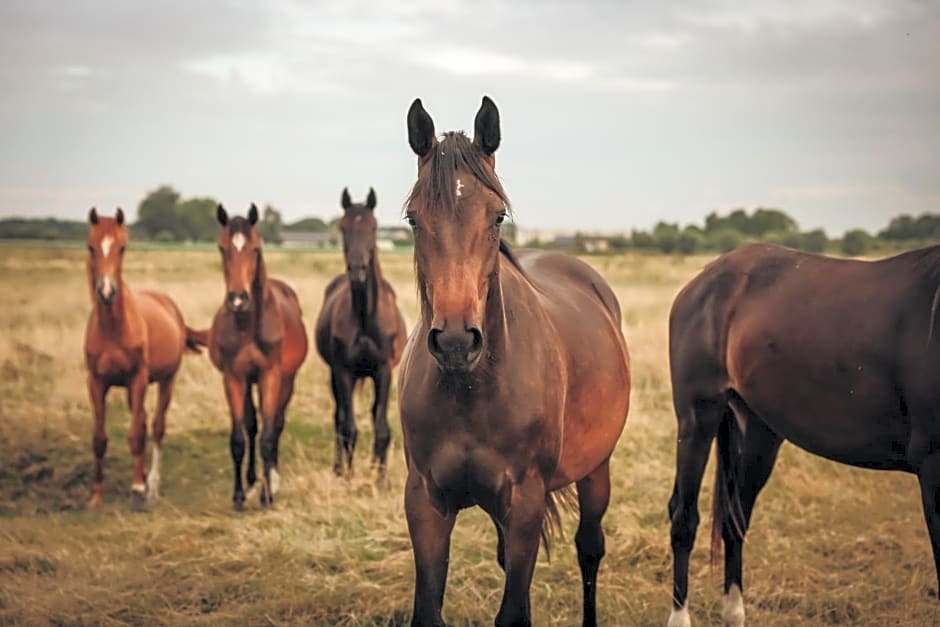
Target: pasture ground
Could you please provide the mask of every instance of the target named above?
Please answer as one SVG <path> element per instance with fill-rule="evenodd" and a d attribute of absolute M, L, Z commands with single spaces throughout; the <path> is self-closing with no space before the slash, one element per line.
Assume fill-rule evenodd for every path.
<path fill-rule="evenodd" d="M 401 497 L 405 474 L 396 403 L 389 408 L 394 437 L 390 454 L 390 491 L 377 494 L 368 471 L 371 438 L 369 386 L 356 393 L 360 439 L 354 480 L 333 477 L 332 405 L 326 369 L 313 350 L 301 372 L 282 441 L 282 490 L 272 511 L 262 512 L 255 497 L 238 516 L 231 511 L 229 421 L 219 376 L 204 355 L 185 358 L 169 415 L 163 467 L 163 499 L 143 515 L 129 512 L 130 458 L 126 442 L 128 416 L 122 391 L 109 395 L 106 505 L 99 511 L 86 511 L 92 470 L 91 420 L 82 355 L 83 330 L 90 306 L 82 249 L 0 247 L 0 511 L 0 624 L 262 624 L 401 625 L 410 618 L 413 569 Z M 745 595 L 750 625 L 854 624 L 933 624 L 939 619 L 934 571 L 915 478 L 901 474 L 858 470 L 827 462 L 784 444 L 774 475 L 759 500 L 745 551 Z M 668 617 L 671 589 L 671 558 L 666 507 L 673 480 L 675 425 L 668 378 L 666 319 L 676 291 L 707 262 L 707 258 L 618 256 L 587 258 L 613 284 L 621 301 L 634 372 L 631 415 L 612 462 L 614 496 L 604 523 L 608 550 L 599 578 L 598 611 L 605 625 L 663 625 Z M 503 583 L 495 557 L 496 535 L 485 515 L 469 509 L 459 517 L 453 541 L 444 615 L 452 625 L 492 625 Z M 206 327 L 222 298 L 223 286 L 217 252 L 135 250 L 130 246 L 123 275 L 134 288 L 156 287 L 175 297 L 191 327 Z M 556 539 L 550 562 L 541 554 L 532 589 L 535 624 L 571 625 L 580 623 L 580 584 L 573 543 L 576 516 L 567 514 L 564 538 Z M 344 265 L 336 253 L 268 252 L 268 269 L 298 289 L 310 331 L 327 281 Z M 696 625 L 719 624 L 721 571 L 708 568 L 707 547 L 712 471 L 710 462 L 701 497 L 702 522 L 691 568 L 691 610 Z M 385 274 L 394 283 L 409 329 L 417 316 L 410 254 L 384 255 Z"/>

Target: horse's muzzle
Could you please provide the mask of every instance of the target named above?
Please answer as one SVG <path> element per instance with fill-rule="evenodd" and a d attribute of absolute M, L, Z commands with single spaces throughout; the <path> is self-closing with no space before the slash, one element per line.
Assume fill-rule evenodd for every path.
<path fill-rule="evenodd" d="M 250 295 L 245 291 L 240 292 L 229 292 L 227 296 L 226 303 L 229 310 L 236 313 L 240 313 L 248 310 L 251 300 Z"/>
<path fill-rule="evenodd" d="M 483 335 L 479 328 L 473 327 L 456 330 L 447 329 L 445 324 L 445 329 L 431 329 L 428 334 L 428 349 L 443 371 L 455 373 L 466 373 L 471 371 L 477 366 L 483 353 Z"/>

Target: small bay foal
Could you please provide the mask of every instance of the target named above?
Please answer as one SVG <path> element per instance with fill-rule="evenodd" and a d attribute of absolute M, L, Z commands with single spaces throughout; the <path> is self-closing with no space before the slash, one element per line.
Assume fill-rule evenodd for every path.
<path fill-rule="evenodd" d="M 222 205 L 218 206 L 217 217 L 221 227 L 219 242 L 226 287 L 225 299 L 214 318 L 210 332 L 209 349 L 212 362 L 222 372 L 224 388 L 231 415 L 230 447 L 234 471 L 233 507 L 238 511 L 244 508 L 245 494 L 241 475 L 247 440 L 249 460 L 245 479 L 250 489 L 256 482 L 255 449 L 258 430 L 252 384 L 258 387 L 263 426 L 260 441 L 263 472 L 260 499 L 262 506 L 271 505 L 279 487 L 278 460 L 279 439 L 285 425 L 285 411 L 293 393 L 295 377 L 307 354 L 307 335 L 297 294 L 285 283 L 267 275 L 261 249 L 262 240 L 255 227 L 258 220 L 258 209 L 252 204 L 247 218 L 239 217 L 230 218 Z"/>
<path fill-rule="evenodd" d="M 185 325 L 181 313 L 173 301 L 163 293 L 149 290 L 131 290 L 122 278 L 122 264 L 128 240 L 123 211 L 119 208 L 114 218 L 100 217 L 94 208 L 89 213 L 87 272 L 93 307 L 86 328 L 84 349 L 90 396 L 94 411 L 93 447 L 95 458 L 93 495 L 89 504 L 95 508 L 103 502 L 103 463 L 108 443 L 105 421 L 105 399 L 110 386 L 126 387 L 132 424 L 127 438 L 134 461 L 132 487 L 132 506 L 138 510 L 159 496 L 161 447 L 165 431 L 166 417 L 176 375 L 186 348 L 196 353 L 206 342 L 206 333 L 194 331 Z M 159 395 L 152 426 L 153 447 L 150 471 L 144 469 L 147 421 L 144 403 L 148 383 L 158 383 Z"/>

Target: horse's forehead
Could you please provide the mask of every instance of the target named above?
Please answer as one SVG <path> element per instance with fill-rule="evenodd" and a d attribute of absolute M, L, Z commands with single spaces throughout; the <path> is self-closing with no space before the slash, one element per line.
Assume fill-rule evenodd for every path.
<path fill-rule="evenodd" d="M 244 233 L 239 231 L 232 234 L 231 238 L 231 242 L 233 246 L 237 251 L 241 251 L 245 246 L 247 239 Z"/>

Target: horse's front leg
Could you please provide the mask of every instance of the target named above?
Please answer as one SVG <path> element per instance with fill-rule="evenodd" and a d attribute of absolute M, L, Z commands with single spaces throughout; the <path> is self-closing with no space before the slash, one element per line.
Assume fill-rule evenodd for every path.
<path fill-rule="evenodd" d="M 263 424 L 261 434 L 260 447 L 263 466 L 262 487 L 260 497 L 261 506 L 265 507 L 273 503 L 272 478 L 272 471 L 276 474 L 277 454 L 277 442 L 280 432 L 276 420 L 278 414 L 282 374 L 278 368 L 269 368 L 261 373 L 259 379 L 260 401 Z"/>
<path fill-rule="evenodd" d="M 387 459 L 387 451 L 391 437 L 387 416 L 387 408 L 391 383 L 391 367 L 385 363 L 373 376 L 374 386 L 374 402 L 372 410 L 374 431 L 373 464 L 377 470 L 376 484 L 381 490 L 387 487 L 386 471 Z"/>
<path fill-rule="evenodd" d="M 145 463 L 147 420 L 145 406 L 145 399 L 148 382 L 148 370 L 146 366 L 140 366 L 127 387 L 128 402 L 131 414 L 131 427 L 128 433 L 128 442 L 130 451 L 133 457 L 132 502 L 132 508 L 136 511 L 142 511 L 146 506 L 146 493 L 147 489 Z"/>
<path fill-rule="evenodd" d="M 108 437 L 105 425 L 105 402 L 108 386 L 97 379 L 93 374 L 89 374 L 88 381 L 89 393 L 93 408 L 94 416 L 94 422 L 92 444 L 95 458 L 94 467 L 94 474 L 93 493 L 89 503 L 89 507 L 96 508 L 102 504 L 104 488 L 103 471 L 103 463 L 108 444 Z"/>
<path fill-rule="evenodd" d="M 450 537 L 456 518 L 456 510 L 448 510 L 442 515 L 432 504 L 420 476 L 410 470 L 405 489 L 405 502 L 406 516 L 413 549 L 415 568 L 415 585 L 412 627 L 436 627 L 445 625 L 441 614 L 448 567 Z"/>
<path fill-rule="evenodd" d="M 544 517 L 546 493 L 544 481 L 539 477 L 530 475 L 521 483 L 514 485 L 509 511 L 503 520 L 504 534 L 505 585 L 502 603 L 494 623 L 498 626 L 528 626 L 532 624 L 529 592 L 537 556 Z"/>
<path fill-rule="evenodd" d="M 236 511 L 240 511 L 244 509 L 245 496 L 242 478 L 242 466 L 246 445 L 246 438 L 244 422 L 244 401 L 248 384 L 244 378 L 225 373 L 222 377 L 231 417 L 230 451 L 233 463 L 234 479 L 233 506 Z"/>

